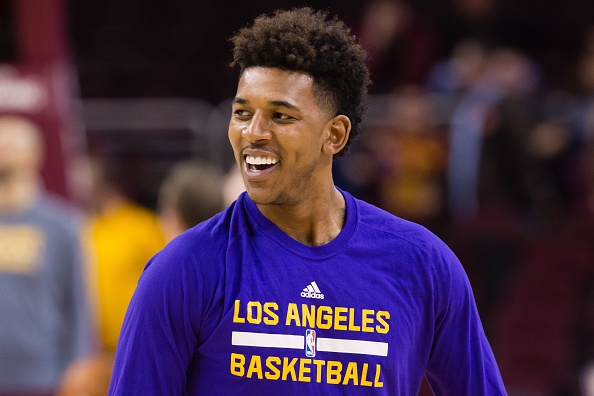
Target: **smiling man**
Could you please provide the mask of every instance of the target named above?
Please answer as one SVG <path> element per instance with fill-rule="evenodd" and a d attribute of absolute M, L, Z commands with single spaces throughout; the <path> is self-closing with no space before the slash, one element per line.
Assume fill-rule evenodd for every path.
<path fill-rule="evenodd" d="M 444 243 L 427 230 L 359 200 L 333 185 L 332 160 L 345 154 L 360 128 L 369 82 L 364 53 L 342 21 L 305 7 L 262 16 L 234 36 L 234 63 L 241 71 L 229 126 L 229 137 L 246 189 L 227 209 L 176 238 L 148 263 L 130 305 L 118 344 L 110 395 L 158 395 L 239 394 L 244 395 L 313 394 L 317 395 L 360 394 L 417 396 L 424 375 L 437 395 L 505 395 L 504 387 L 478 315 L 469 282 L 458 259 Z"/>
<path fill-rule="evenodd" d="M 332 181 L 332 159 L 347 143 L 351 124 L 348 117 L 341 114 L 335 116 L 336 107 L 323 102 L 314 95 L 314 79 L 305 73 L 276 68 L 253 66 L 243 72 L 239 82 L 229 129 L 229 135 L 237 161 L 242 169 L 244 183 L 252 201 L 256 203 L 261 213 L 291 237 L 304 244 L 313 246 L 326 244 L 338 235 L 343 226 L 345 214 L 345 200 Z"/>

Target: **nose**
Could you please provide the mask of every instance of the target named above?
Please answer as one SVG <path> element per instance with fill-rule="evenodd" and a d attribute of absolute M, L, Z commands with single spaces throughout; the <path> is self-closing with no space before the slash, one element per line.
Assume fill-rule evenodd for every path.
<path fill-rule="evenodd" d="M 242 134 L 250 143 L 256 143 L 260 141 L 270 139 L 271 135 L 270 125 L 270 121 L 264 114 L 256 113 L 251 119 L 247 126 L 243 127 Z"/>

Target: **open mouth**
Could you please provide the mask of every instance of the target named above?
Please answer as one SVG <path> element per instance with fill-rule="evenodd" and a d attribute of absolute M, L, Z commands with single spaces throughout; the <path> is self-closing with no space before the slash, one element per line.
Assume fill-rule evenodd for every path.
<path fill-rule="evenodd" d="M 255 156 L 245 155 L 245 161 L 247 165 L 247 169 L 253 172 L 259 172 L 263 171 L 272 167 L 278 163 L 278 159 L 273 157 L 263 156 Z"/>

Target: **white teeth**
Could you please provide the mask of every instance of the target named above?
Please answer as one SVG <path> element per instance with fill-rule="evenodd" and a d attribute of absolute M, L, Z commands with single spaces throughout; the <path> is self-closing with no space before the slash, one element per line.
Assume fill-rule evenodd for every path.
<path fill-rule="evenodd" d="M 255 157 L 247 155 L 246 158 L 246 162 L 251 165 L 260 165 L 264 164 L 271 165 L 278 163 L 278 159 L 270 157 L 265 157 L 259 156 Z"/>

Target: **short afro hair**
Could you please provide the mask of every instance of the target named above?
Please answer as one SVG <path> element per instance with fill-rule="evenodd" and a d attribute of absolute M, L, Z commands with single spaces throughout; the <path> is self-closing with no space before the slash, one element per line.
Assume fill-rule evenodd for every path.
<path fill-rule="evenodd" d="M 335 157 L 345 156 L 349 146 L 359 133 L 363 115 L 366 109 L 366 102 L 370 81 L 369 72 L 365 64 L 366 53 L 347 26 L 336 17 L 329 19 L 327 12 L 317 11 L 307 7 L 288 10 L 277 10 L 271 15 L 261 15 L 256 18 L 252 26 L 240 29 L 230 40 L 233 44 L 233 61 L 230 66 L 239 66 L 241 74 L 246 69 L 252 67 L 267 67 L 306 73 L 314 79 L 314 94 L 321 104 L 329 105 L 336 115 L 343 114 L 351 120 L 351 130 L 346 146 Z"/>

